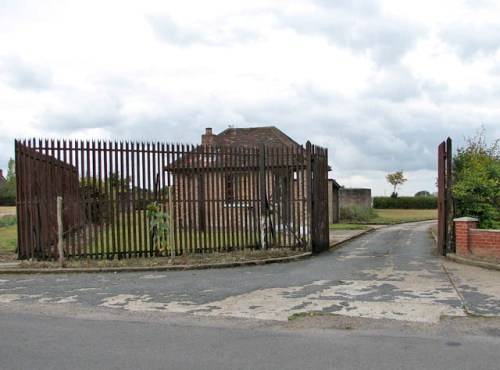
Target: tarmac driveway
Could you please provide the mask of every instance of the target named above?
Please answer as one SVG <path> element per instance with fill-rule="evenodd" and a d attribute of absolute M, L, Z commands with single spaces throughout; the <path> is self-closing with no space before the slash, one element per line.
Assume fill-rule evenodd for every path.
<path fill-rule="evenodd" d="M 454 264 L 435 254 L 435 245 L 429 233 L 431 221 L 386 227 L 364 235 L 346 244 L 339 250 L 322 254 L 307 260 L 297 262 L 232 269 L 168 272 L 62 275 L 0 275 L 0 304 L 16 303 L 35 304 L 41 303 L 116 310 L 151 311 L 209 316 L 223 316 L 275 320 L 286 320 L 293 314 L 308 312 L 324 312 L 371 318 L 386 318 L 418 322 L 438 322 L 442 316 L 464 316 L 467 312 L 500 315 L 500 272 Z"/>

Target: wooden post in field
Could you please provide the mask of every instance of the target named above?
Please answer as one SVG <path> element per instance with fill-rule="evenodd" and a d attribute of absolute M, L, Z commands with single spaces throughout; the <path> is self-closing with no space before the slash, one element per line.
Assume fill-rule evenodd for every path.
<path fill-rule="evenodd" d="M 58 236 L 58 249 L 60 265 L 61 269 L 66 267 L 66 262 L 64 257 L 63 242 L 63 214 L 62 216 L 63 210 L 63 200 L 61 196 L 57 196 L 57 214 Z"/>

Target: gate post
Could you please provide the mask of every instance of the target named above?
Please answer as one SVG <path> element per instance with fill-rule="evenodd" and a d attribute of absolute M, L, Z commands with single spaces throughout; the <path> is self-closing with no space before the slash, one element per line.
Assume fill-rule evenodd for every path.
<path fill-rule="evenodd" d="M 452 236 L 453 232 L 452 217 L 452 194 L 451 190 L 452 182 L 452 143 L 451 138 L 448 138 L 445 143 L 444 140 L 438 147 L 438 180 L 437 178 L 438 187 L 438 251 L 441 255 L 445 256 L 448 250 L 452 250 Z"/>

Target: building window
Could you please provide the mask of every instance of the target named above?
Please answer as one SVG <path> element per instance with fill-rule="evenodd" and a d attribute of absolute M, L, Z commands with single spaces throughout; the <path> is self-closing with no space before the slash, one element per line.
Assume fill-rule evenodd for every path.
<path fill-rule="evenodd" d="M 248 176 L 242 174 L 238 174 L 233 173 L 225 175 L 224 188 L 224 198 L 226 206 L 246 206 L 248 198 Z"/>

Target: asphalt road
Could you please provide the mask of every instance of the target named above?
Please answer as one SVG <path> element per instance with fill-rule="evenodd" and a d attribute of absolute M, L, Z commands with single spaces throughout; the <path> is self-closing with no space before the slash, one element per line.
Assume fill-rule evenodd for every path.
<path fill-rule="evenodd" d="M 399 369 L 498 369 L 499 358 L 498 351 L 500 340 L 495 336 L 446 335 L 406 333 L 399 328 L 377 331 L 301 329 L 286 326 L 250 324 L 246 322 L 214 322 L 156 319 L 108 316 L 88 318 L 64 316 L 47 316 L 34 313 L 11 313 L 1 312 L 0 365 L 3 370 L 20 369 L 241 369 Z"/>
<path fill-rule="evenodd" d="M 233 269 L 168 272 L 58 275 L 0 275 L 0 369 L 71 369 L 102 368 L 139 369 L 143 368 L 202 369 L 320 369 L 331 368 L 354 369 L 444 369 L 451 368 L 497 369 L 500 362 L 500 318 L 467 317 L 464 307 L 482 314 L 500 314 L 497 275 L 485 275 L 486 289 L 480 292 L 459 277 L 465 276 L 471 281 L 480 277 L 481 269 L 460 270 L 459 266 L 448 264 L 433 252 L 435 248 L 428 232 L 430 224 L 425 222 L 388 227 L 365 235 L 345 245 L 342 249 L 298 262 Z M 305 314 L 311 312 L 322 313 L 316 317 Z M 299 319 L 287 321 L 293 315 Z"/>
<path fill-rule="evenodd" d="M 0 303 L 23 302 L 30 304 L 47 303 L 64 304 L 134 311 L 152 311 L 212 316 L 223 316 L 272 320 L 286 320 L 293 314 L 311 311 L 374 318 L 385 318 L 410 321 L 438 322 L 442 316 L 465 316 L 464 306 L 472 307 L 479 314 L 500 314 L 500 302 L 497 297 L 478 292 L 460 283 L 461 293 L 450 281 L 454 269 L 443 269 L 443 260 L 435 254 L 435 246 L 428 232 L 431 223 L 423 222 L 389 227 L 364 235 L 336 251 L 322 254 L 305 261 L 234 269 L 137 273 L 0 276 Z"/>

